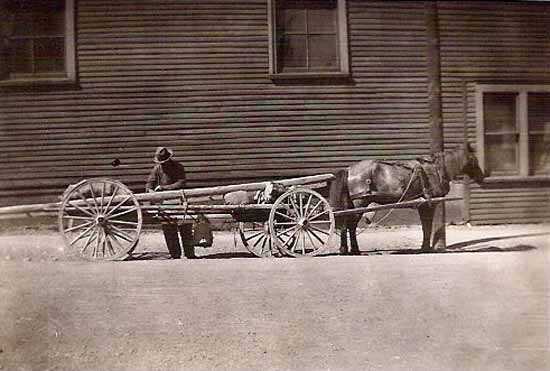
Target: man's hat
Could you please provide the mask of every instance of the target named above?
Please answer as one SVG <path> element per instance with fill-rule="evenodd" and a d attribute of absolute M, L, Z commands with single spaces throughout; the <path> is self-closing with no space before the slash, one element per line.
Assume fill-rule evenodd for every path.
<path fill-rule="evenodd" d="M 171 149 L 164 147 L 158 147 L 155 152 L 155 154 L 153 160 L 154 162 L 159 164 L 163 163 L 167 161 L 173 156 L 173 152 Z"/>

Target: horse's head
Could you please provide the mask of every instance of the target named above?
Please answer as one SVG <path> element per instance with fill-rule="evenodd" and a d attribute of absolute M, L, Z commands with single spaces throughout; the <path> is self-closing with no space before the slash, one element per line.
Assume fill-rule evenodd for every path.
<path fill-rule="evenodd" d="M 479 165 L 479 162 L 475 154 L 474 150 L 469 143 L 468 143 L 465 149 L 464 154 L 464 158 L 463 173 L 467 175 L 473 179 L 477 184 L 482 184 L 484 180 L 484 174 L 482 170 Z"/>

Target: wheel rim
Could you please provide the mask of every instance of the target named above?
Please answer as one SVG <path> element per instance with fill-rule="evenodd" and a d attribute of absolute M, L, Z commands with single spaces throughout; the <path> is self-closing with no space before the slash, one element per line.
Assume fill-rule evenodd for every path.
<path fill-rule="evenodd" d="M 76 254 L 85 259 L 94 261 L 115 260 L 126 258 L 130 254 L 137 244 L 142 224 L 142 216 L 139 204 L 132 192 L 122 183 L 108 179 L 98 178 L 83 181 L 71 187 L 65 192 L 59 215 L 59 228 L 64 240 L 67 251 Z"/>
<path fill-rule="evenodd" d="M 283 253 L 295 257 L 319 255 L 329 243 L 334 231 L 334 217 L 330 203 L 318 193 L 306 188 L 288 191 L 277 199 L 270 213 L 269 222 L 271 236 L 274 244 Z"/>
<path fill-rule="evenodd" d="M 239 233 L 242 242 L 246 249 L 257 257 L 265 258 L 263 257 L 272 257 L 272 246 L 271 235 L 269 231 L 269 224 L 266 222 L 239 222 Z"/>

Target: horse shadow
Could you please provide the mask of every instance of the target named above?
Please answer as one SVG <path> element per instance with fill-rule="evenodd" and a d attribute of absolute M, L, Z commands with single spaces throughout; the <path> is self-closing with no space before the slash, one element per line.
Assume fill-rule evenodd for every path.
<path fill-rule="evenodd" d="M 550 233 L 531 233 L 529 234 L 524 234 L 505 236 L 497 236 L 460 242 L 449 245 L 444 249 L 427 250 L 407 248 L 399 249 L 379 249 L 363 251 L 358 255 L 347 255 L 351 256 L 392 255 L 408 255 L 431 254 L 445 254 L 468 253 L 497 252 L 518 252 L 535 250 L 539 248 L 534 246 L 525 244 L 519 244 L 507 247 L 501 247 L 493 245 L 486 246 L 488 243 L 505 240 L 530 237 L 545 236 L 550 235 Z M 335 255 L 341 255 L 338 253 L 331 253 L 326 256 Z M 485 244 L 477 247 L 474 246 L 482 244 Z"/>

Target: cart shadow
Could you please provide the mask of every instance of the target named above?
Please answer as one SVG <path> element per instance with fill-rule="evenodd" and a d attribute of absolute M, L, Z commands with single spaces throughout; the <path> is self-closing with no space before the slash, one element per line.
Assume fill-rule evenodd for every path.
<path fill-rule="evenodd" d="M 168 252 L 142 252 L 140 253 L 134 253 L 129 257 L 124 260 L 129 261 L 155 260 L 173 260 Z M 220 259 L 243 258 L 256 258 L 253 254 L 245 252 L 226 252 L 222 253 L 217 253 L 206 255 L 197 256 L 195 259 L 201 260 L 204 259 Z"/>

